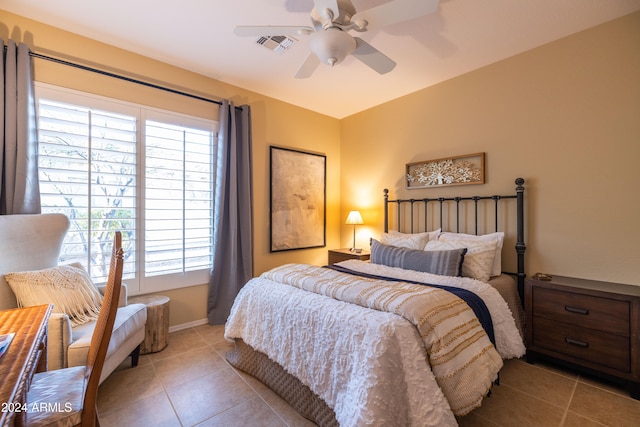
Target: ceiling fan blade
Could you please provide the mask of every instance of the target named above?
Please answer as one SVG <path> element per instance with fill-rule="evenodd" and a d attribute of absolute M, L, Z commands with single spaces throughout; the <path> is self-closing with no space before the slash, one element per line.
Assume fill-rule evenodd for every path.
<path fill-rule="evenodd" d="M 395 68 L 396 63 L 385 55 L 366 42 L 358 37 L 354 37 L 356 44 L 356 49 L 350 54 L 380 74 L 386 74 Z"/>
<path fill-rule="evenodd" d="M 304 35 L 308 35 L 314 31 L 313 27 L 303 26 L 235 26 L 234 33 L 239 36 L 252 36 L 256 37 L 263 36 L 267 36 Z"/>
<path fill-rule="evenodd" d="M 314 0 L 315 9 L 320 15 L 328 19 L 333 19 L 338 17 L 340 13 L 337 0 Z M 329 16 L 325 15 L 325 10 L 330 10 L 332 15 L 333 16 Z"/>
<path fill-rule="evenodd" d="M 307 78 L 311 76 L 320 63 L 320 61 L 316 55 L 312 53 L 310 53 L 305 60 L 296 73 L 295 78 L 300 79 Z"/>
<path fill-rule="evenodd" d="M 436 11 L 439 4 L 439 0 L 395 0 L 357 13 L 351 17 L 351 22 L 357 23 L 360 21 L 367 21 L 367 30 L 377 29 L 389 25 L 426 15 Z"/>

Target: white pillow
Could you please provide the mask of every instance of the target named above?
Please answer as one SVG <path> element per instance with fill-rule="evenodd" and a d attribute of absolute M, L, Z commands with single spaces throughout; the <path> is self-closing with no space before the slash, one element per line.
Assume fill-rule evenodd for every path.
<path fill-rule="evenodd" d="M 68 314 L 73 328 L 74 327 L 97 319 L 102 301 L 102 296 L 92 282 L 86 271 L 78 264 L 53 267 L 36 271 L 6 273 L 5 278 L 15 295 L 19 306 L 24 307 L 48 304 L 54 304 L 53 312 Z"/>
<path fill-rule="evenodd" d="M 438 229 L 430 232 L 412 233 L 409 234 L 391 230 L 387 233 L 383 233 L 381 237 L 381 243 L 388 245 L 410 249 L 423 250 L 427 242 L 431 240 L 435 240 L 440 233 L 441 229 Z"/>
<path fill-rule="evenodd" d="M 497 241 L 467 241 L 463 240 L 445 241 L 438 240 L 428 242 L 425 247 L 425 251 L 432 251 L 449 250 L 467 248 L 467 253 L 465 254 L 462 266 L 462 276 L 466 277 L 470 277 L 487 283 L 491 275 L 491 270 L 497 244 Z"/>
<path fill-rule="evenodd" d="M 469 234 L 445 232 L 439 235 L 438 240 L 445 241 L 465 240 L 466 241 L 476 241 L 480 242 L 495 241 L 496 243 L 495 255 L 493 261 L 491 271 L 491 276 L 498 276 L 502 273 L 501 262 L 501 255 L 504 239 L 504 232 L 499 232 L 483 235 L 473 235 Z"/>

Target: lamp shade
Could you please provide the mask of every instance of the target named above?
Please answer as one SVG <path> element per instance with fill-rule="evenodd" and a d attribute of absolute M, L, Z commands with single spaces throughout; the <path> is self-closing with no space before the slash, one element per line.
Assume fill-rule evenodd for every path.
<path fill-rule="evenodd" d="M 359 211 L 354 210 L 349 212 L 346 222 L 346 224 L 352 225 L 356 225 L 363 224 L 363 220 L 361 215 Z"/>

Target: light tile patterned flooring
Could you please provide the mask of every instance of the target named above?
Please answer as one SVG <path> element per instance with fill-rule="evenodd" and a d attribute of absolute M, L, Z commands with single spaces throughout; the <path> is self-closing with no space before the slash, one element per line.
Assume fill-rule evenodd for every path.
<path fill-rule="evenodd" d="M 232 348 L 223 338 L 223 327 L 204 325 L 170 334 L 169 346 L 159 353 L 142 356 L 138 367 L 131 369 L 127 361 L 101 385 L 98 400 L 101 425 L 105 427 L 138 426 L 312 426 L 313 424 L 300 416 L 278 396 L 252 377 L 234 369 L 224 360 L 224 353 Z M 616 426 L 640 426 L 640 401 L 632 400 L 622 388 L 547 364 L 530 365 L 521 360 L 510 360 L 502 370 L 500 386 L 494 387 L 492 396 L 484 400 L 481 408 L 458 420 L 461 426 Z"/>

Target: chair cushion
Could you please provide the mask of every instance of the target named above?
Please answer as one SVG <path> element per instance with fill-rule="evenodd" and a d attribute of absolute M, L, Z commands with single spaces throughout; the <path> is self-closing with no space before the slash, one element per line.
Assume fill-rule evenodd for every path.
<path fill-rule="evenodd" d="M 34 271 L 14 272 L 6 273 L 5 277 L 9 285 L 16 296 L 19 306 L 26 307 L 50 303 L 54 305 L 53 312 L 67 314 L 73 327 L 96 320 L 98 316 L 102 300 L 102 296 L 92 282 L 86 271 L 79 265 L 63 265 Z"/>
<path fill-rule="evenodd" d="M 126 306 L 118 308 L 114 324 L 113 332 L 107 352 L 107 359 L 117 350 L 128 337 L 132 335 L 138 330 L 144 330 L 146 321 L 146 306 L 143 304 L 130 304 Z M 86 364 L 87 357 L 95 324 L 95 321 L 72 328 L 72 342 L 68 348 L 68 366 L 80 366 Z"/>
<path fill-rule="evenodd" d="M 85 382 L 85 366 L 43 372 L 35 374 L 27 395 L 27 404 L 28 408 L 26 425 L 31 427 L 44 426 L 72 426 L 80 424 L 84 396 Z"/>

